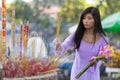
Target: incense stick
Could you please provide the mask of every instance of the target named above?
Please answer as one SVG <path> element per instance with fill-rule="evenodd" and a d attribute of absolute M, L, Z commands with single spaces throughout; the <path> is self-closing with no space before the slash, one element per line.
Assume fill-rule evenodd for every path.
<path fill-rule="evenodd" d="M 58 38 L 59 37 L 60 29 L 62 18 L 61 19 L 58 15 L 57 21 L 56 30 L 56 37 Z"/>

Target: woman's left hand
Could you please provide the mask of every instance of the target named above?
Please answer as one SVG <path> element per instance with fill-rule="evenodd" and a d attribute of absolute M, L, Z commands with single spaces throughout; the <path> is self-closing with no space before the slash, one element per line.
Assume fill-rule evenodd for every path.
<path fill-rule="evenodd" d="M 93 56 L 90 60 L 90 62 L 94 61 L 95 63 L 97 61 L 95 56 Z"/>

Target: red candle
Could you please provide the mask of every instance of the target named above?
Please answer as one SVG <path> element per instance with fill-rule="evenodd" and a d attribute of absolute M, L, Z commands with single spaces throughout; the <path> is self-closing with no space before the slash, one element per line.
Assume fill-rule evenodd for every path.
<path fill-rule="evenodd" d="M 6 0 L 2 0 L 2 17 L 5 18 L 6 16 Z"/>
<path fill-rule="evenodd" d="M 2 16 L 3 18 L 6 17 L 6 8 L 2 7 Z"/>
<path fill-rule="evenodd" d="M 6 19 L 4 17 L 2 20 L 2 28 L 5 29 L 6 27 Z"/>
<path fill-rule="evenodd" d="M 2 32 L 3 37 L 6 37 L 6 29 L 3 29 Z"/>
<path fill-rule="evenodd" d="M 20 57 L 22 57 L 22 23 L 20 26 Z"/>
<path fill-rule="evenodd" d="M 29 28 L 28 24 L 29 23 L 25 24 L 24 29 L 24 51 L 25 53 L 27 49 L 28 37 L 28 29 L 29 31 L 28 27 Z"/>

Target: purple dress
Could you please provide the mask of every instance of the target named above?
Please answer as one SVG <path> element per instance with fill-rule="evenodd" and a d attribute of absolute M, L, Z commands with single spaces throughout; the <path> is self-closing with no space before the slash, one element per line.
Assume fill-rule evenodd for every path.
<path fill-rule="evenodd" d="M 100 73 L 99 68 L 102 63 L 100 60 L 96 65 L 95 65 L 91 67 L 83 74 L 82 75 L 79 79 L 76 79 L 75 77 L 80 71 L 81 70 L 88 64 L 89 64 L 89 60 L 92 58 L 90 57 L 97 56 L 99 51 L 100 47 L 105 45 L 107 44 L 105 40 L 106 39 L 108 38 L 104 37 L 104 39 L 102 36 L 95 44 L 91 44 L 86 42 L 82 40 L 81 43 L 80 48 L 75 50 L 76 51 L 75 58 L 74 62 L 73 63 L 71 74 L 71 79 L 69 80 L 100 80 Z M 62 53 L 64 52 L 72 46 L 76 46 L 75 45 L 73 40 L 74 34 L 72 34 L 67 38 L 66 38 L 64 42 L 62 44 Z"/>

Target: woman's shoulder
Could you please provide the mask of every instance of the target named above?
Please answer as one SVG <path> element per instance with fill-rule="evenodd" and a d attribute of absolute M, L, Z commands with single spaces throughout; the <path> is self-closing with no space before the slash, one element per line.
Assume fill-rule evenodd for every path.
<path fill-rule="evenodd" d="M 102 39 L 106 40 L 107 42 L 109 40 L 107 36 L 102 34 L 101 35 Z"/>
<path fill-rule="evenodd" d="M 106 36 L 102 34 L 101 37 L 102 40 L 101 40 L 103 44 L 108 44 L 109 42 L 109 38 Z"/>

